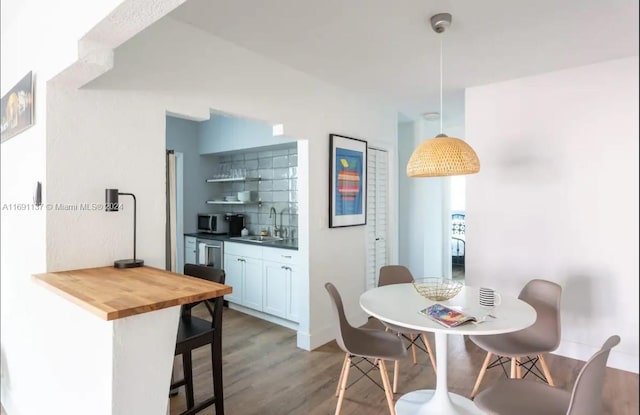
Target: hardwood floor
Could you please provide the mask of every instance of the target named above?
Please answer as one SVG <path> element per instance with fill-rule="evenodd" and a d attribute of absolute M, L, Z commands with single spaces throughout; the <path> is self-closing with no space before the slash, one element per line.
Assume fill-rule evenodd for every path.
<path fill-rule="evenodd" d="M 223 350 L 225 410 L 228 415 L 282 415 L 333 414 L 337 399 L 334 395 L 344 355 L 333 341 L 312 352 L 306 352 L 295 347 L 296 332 L 232 310 L 224 309 Z M 451 391 L 466 396 L 470 393 L 485 354 L 463 336 L 452 336 L 449 343 L 449 365 L 448 380 Z M 603 415 L 638 415 L 639 405 L 638 391 L 639 375 L 609 368 L 605 376 Z M 383 391 L 365 378 L 347 389 L 341 415 L 387 415 L 388 411 Z M 401 363 L 397 397 L 412 390 L 435 387 L 435 374 L 427 356 L 420 352 L 418 364 L 414 366 L 409 358 Z M 550 354 L 547 360 L 557 386 L 570 391 L 583 362 Z M 212 394 L 209 347 L 204 347 L 194 353 L 194 383 L 196 387 L 196 400 L 203 399 Z M 170 399 L 171 415 L 184 411 L 184 391 L 180 387 L 180 394 Z M 503 374 L 497 367 L 488 371 L 481 389 Z M 367 326 L 382 327 L 377 320 L 371 318 Z M 194 315 L 206 316 L 206 309 L 194 310 Z M 215 414 L 214 408 L 209 408 L 199 414 Z M 357 376 L 352 372 L 351 381 Z"/>
<path fill-rule="evenodd" d="M 460 280 L 464 280 L 465 276 L 465 269 L 464 265 L 452 265 L 452 278 L 455 279 Z"/>

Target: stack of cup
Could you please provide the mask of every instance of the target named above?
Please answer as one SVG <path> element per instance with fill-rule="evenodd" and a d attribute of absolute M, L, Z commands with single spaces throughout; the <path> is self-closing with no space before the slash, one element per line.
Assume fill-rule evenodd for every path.
<path fill-rule="evenodd" d="M 500 294 L 496 293 L 494 289 L 485 287 L 481 287 L 479 293 L 479 302 L 481 306 L 486 307 L 495 307 L 501 303 L 501 298 Z"/>

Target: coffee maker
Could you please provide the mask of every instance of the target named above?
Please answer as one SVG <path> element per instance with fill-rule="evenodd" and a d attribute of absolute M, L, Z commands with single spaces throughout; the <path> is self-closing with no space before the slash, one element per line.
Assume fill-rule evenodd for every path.
<path fill-rule="evenodd" d="M 225 213 L 225 219 L 228 223 L 228 233 L 230 237 L 241 236 L 241 232 L 245 225 L 245 218 L 243 214 Z"/>

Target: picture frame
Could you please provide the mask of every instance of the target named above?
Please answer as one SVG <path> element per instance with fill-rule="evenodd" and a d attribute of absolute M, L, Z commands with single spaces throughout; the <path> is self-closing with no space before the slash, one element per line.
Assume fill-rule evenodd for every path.
<path fill-rule="evenodd" d="M 367 177 L 367 141 L 335 134 L 330 134 L 329 215 L 329 228 L 333 228 L 366 225 Z"/>
<path fill-rule="evenodd" d="M 0 141 L 2 143 L 29 128 L 34 124 L 34 91 L 33 74 L 31 70 L 12 88 L 1 98 L 0 111 Z"/>

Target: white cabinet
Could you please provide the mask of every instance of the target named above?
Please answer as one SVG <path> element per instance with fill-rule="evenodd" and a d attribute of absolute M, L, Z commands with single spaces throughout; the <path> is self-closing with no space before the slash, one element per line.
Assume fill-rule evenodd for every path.
<path fill-rule="evenodd" d="M 225 295 L 225 299 L 230 302 L 241 304 L 242 303 L 243 285 L 243 265 L 238 256 L 225 253 L 224 257 L 225 285 L 230 285 L 233 289 L 232 293 Z"/>
<path fill-rule="evenodd" d="M 224 266 L 226 275 L 225 284 L 233 286 L 233 293 L 224 297 L 229 301 L 250 308 L 263 312 L 262 298 L 263 294 L 262 255 L 262 247 L 258 247 L 244 244 L 225 242 L 225 255 Z"/>
<path fill-rule="evenodd" d="M 185 264 L 196 264 L 196 238 L 188 236 L 185 239 L 185 251 L 184 260 Z"/>
<path fill-rule="evenodd" d="M 264 296 L 264 312 L 284 318 L 286 318 L 287 312 L 287 287 L 290 276 L 290 272 L 285 269 L 286 265 L 280 263 L 269 261 L 263 261 L 263 273 L 265 285 Z"/>
<path fill-rule="evenodd" d="M 266 312 L 295 322 L 299 322 L 300 294 L 299 290 L 300 286 L 300 277 L 297 265 L 297 252 L 264 247 L 263 255 L 264 297 L 264 312 Z"/>
<path fill-rule="evenodd" d="M 244 306 L 260 311 L 263 311 L 263 290 L 262 259 L 247 257 L 242 259 L 243 271 L 243 297 L 242 302 Z"/>
<path fill-rule="evenodd" d="M 225 262 L 226 284 L 233 286 L 233 294 L 224 297 L 229 301 L 256 310 L 294 322 L 299 322 L 300 294 L 299 290 L 300 280 L 297 264 L 297 251 L 235 243 L 225 242 Z"/>

